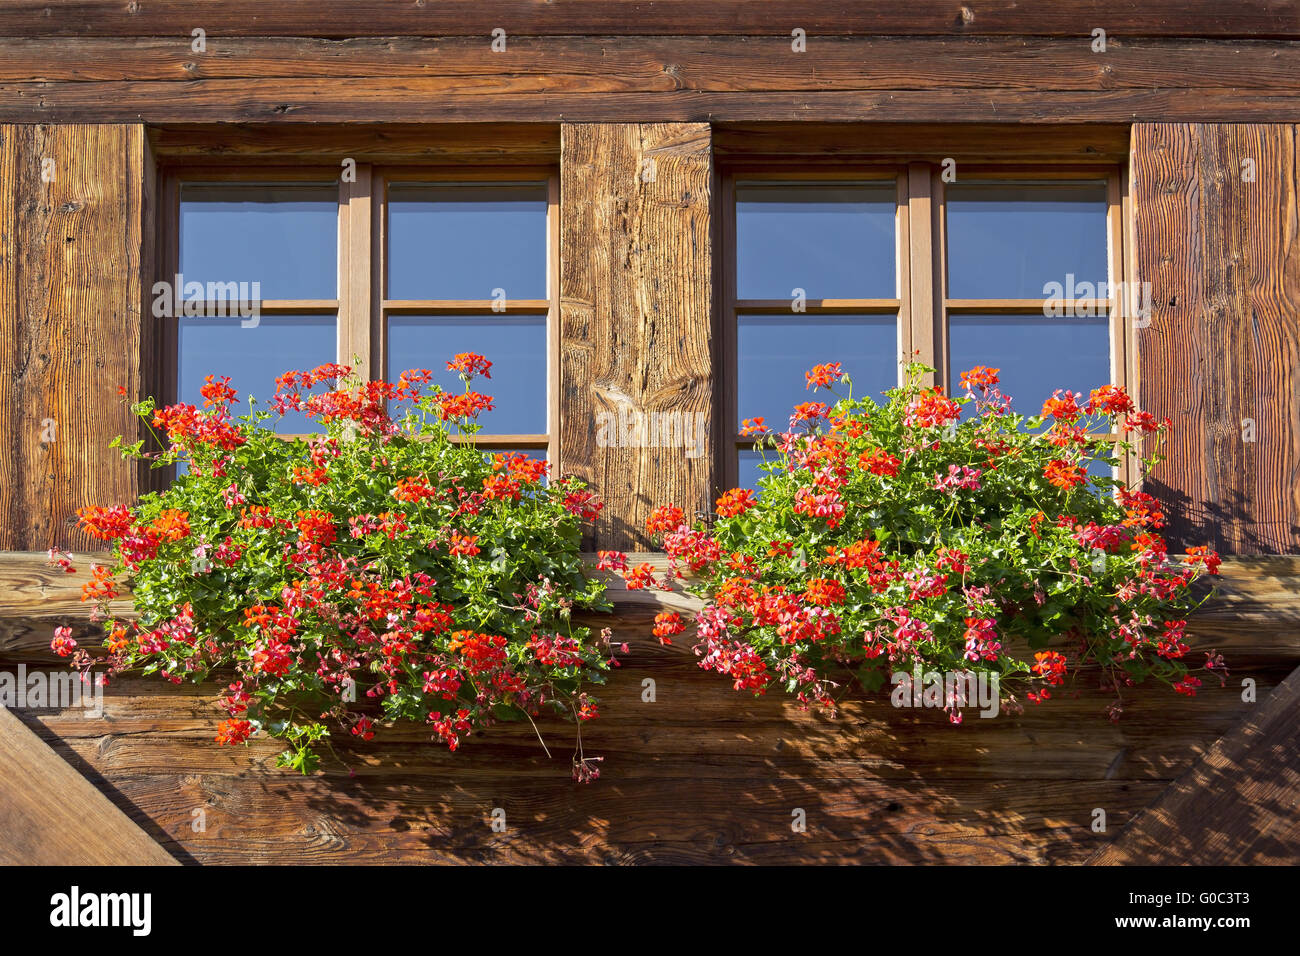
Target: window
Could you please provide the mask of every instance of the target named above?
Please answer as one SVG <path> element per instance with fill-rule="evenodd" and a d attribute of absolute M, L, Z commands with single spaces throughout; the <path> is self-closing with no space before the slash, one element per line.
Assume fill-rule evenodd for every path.
<path fill-rule="evenodd" d="M 784 429 L 792 405 L 816 398 L 804 389 L 802 372 L 819 362 L 839 361 L 852 378 L 854 397 L 878 394 L 898 384 L 906 355 L 937 368 L 933 383 L 956 395 L 959 373 L 977 364 L 1000 367 L 1003 391 L 1030 412 L 1057 387 L 1085 392 L 1106 381 L 1128 385 L 1128 355 L 1122 243 L 1122 184 L 1119 171 L 1110 167 L 961 166 L 956 181 L 945 182 L 941 163 L 915 162 L 904 165 L 824 169 L 734 169 L 724 176 L 726 266 L 723 314 L 723 414 L 733 439 L 721 475 L 723 486 L 755 487 L 762 455 L 739 432 L 742 420 L 763 415 L 769 428 Z"/>
<path fill-rule="evenodd" d="M 408 368 L 430 368 L 444 390 L 464 388 L 445 363 L 457 352 L 478 351 L 493 360 L 492 378 L 475 386 L 494 395 L 496 408 L 478 418 L 484 429 L 475 439 L 481 447 L 548 456 L 557 411 L 551 398 L 556 352 L 556 178 L 548 168 L 489 170 L 357 166 L 347 175 L 299 170 L 182 168 L 164 175 L 164 200 L 170 212 L 170 231 L 164 234 L 164 282 L 181 286 L 163 336 L 168 378 L 163 391 L 180 401 L 201 404 L 198 391 L 206 374 L 228 375 L 244 400 L 252 393 L 265 408 L 279 373 L 334 361 L 358 365 L 373 377 L 394 378 Z M 319 429 L 298 413 L 285 417 L 278 429 L 287 436 Z"/>

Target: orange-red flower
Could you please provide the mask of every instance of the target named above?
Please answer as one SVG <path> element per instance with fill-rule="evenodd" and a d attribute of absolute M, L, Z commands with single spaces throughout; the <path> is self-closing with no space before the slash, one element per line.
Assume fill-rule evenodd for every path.
<path fill-rule="evenodd" d="M 452 360 L 447 363 L 447 370 L 459 373 L 467 378 L 476 375 L 481 375 L 486 378 L 490 378 L 490 370 L 493 364 L 483 356 L 476 353 L 467 352 L 456 354 Z"/>
<path fill-rule="evenodd" d="M 903 423 L 908 426 L 925 428 L 932 427 L 941 427 L 958 419 L 960 415 L 960 406 L 937 390 L 925 390 L 912 400 L 907 407 Z"/>
<path fill-rule="evenodd" d="M 980 365 L 963 372 L 960 377 L 960 386 L 964 389 L 971 390 L 975 388 L 986 389 L 999 383 L 999 368 L 990 368 Z"/>
<path fill-rule="evenodd" d="M 671 645 L 671 635 L 684 632 L 685 627 L 680 616 L 677 612 L 663 612 L 656 615 L 654 621 L 653 634 L 660 639 L 660 644 Z"/>
<path fill-rule="evenodd" d="M 1082 467 L 1059 460 L 1053 460 L 1044 468 L 1044 475 L 1051 484 L 1065 490 L 1069 490 L 1085 483 L 1086 475 Z"/>
<path fill-rule="evenodd" d="M 828 363 L 816 365 L 810 370 L 805 373 L 806 381 L 806 388 L 812 388 L 817 387 L 828 388 L 842 380 L 845 375 L 839 362 Z"/>
<path fill-rule="evenodd" d="M 670 532 L 685 524 L 685 517 L 682 509 L 670 503 L 655 508 L 648 517 L 646 524 L 647 532 L 651 534 Z"/>
<path fill-rule="evenodd" d="M 728 518 L 737 516 L 754 507 L 757 502 L 753 499 L 751 490 L 736 488 L 723 494 L 716 502 L 716 512 L 720 517 Z"/>
<path fill-rule="evenodd" d="M 163 509 L 150 525 L 155 536 L 161 540 L 173 542 L 181 540 L 190 534 L 190 528 L 187 511 L 176 509 Z"/>
<path fill-rule="evenodd" d="M 480 553 L 480 549 L 477 545 L 478 535 L 461 535 L 457 533 L 451 533 L 449 540 L 449 553 L 454 556 L 473 557 Z"/>

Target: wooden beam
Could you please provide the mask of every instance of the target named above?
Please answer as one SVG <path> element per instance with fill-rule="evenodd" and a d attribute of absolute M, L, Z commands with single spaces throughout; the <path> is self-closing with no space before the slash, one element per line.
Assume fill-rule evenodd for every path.
<path fill-rule="evenodd" d="M 1184 866 L 1294 865 L 1300 852 L 1300 672 L 1291 675 L 1149 806 L 1108 845 L 1087 861 L 1096 865 Z"/>
<path fill-rule="evenodd" d="M 712 168 L 708 126 L 691 124 L 565 125 L 562 130 L 561 175 L 561 262 L 560 473 L 578 474 L 598 489 L 607 504 L 596 533 L 596 547 L 629 549 L 645 545 L 644 521 L 653 507 L 671 501 L 691 512 L 711 508 L 713 454 L 711 428 L 715 361 L 712 322 L 711 194 Z M 645 434 L 630 430 L 644 424 Z"/>
<path fill-rule="evenodd" d="M 1157 418 L 1171 417 L 1174 427 L 1161 452 L 1166 458 L 1147 483 L 1172 517 L 1170 540 L 1183 546 L 1204 543 L 1235 554 L 1300 552 L 1300 306 L 1300 159 L 1295 125 L 1138 125 L 1133 132 L 1133 168 L 1138 280 L 1151 285 L 1152 313 L 1136 330 L 1142 405 Z"/>
<path fill-rule="evenodd" d="M 0 765 L 6 769 L 0 776 L 0 864 L 27 866 L 102 866 L 106 865 L 173 866 L 180 864 L 133 821 L 4 707 L 0 707 Z"/>
<path fill-rule="evenodd" d="M 825 123 L 811 124 L 766 122 L 762 123 L 718 123 L 713 130 L 715 156 L 720 160 L 749 164 L 767 158 L 775 162 L 825 163 L 862 162 L 896 163 L 902 159 L 939 163 L 950 156 L 961 163 L 1010 160 L 1037 165 L 1127 162 L 1129 151 L 1129 124 L 1038 125 L 1030 136 L 1008 124 L 971 124 Z"/>
<path fill-rule="evenodd" d="M 169 124 L 150 127 L 153 148 L 161 160 L 172 162 L 223 162 L 246 163 L 251 160 L 328 161 L 336 166 L 344 156 L 375 164 L 546 165 L 556 162 L 559 154 L 559 124 L 441 124 L 435 129 L 407 124 L 335 124 L 270 126 L 241 124 L 199 125 L 191 123 Z"/>
<path fill-rule="evenodd" d="M 1300 86 L 1300 45 L 1290 41 L 1218 41 L 1109 37 L 1105 52 L 1094 52 L 1087 34 L 1065 37 L 960 37 L 811 36 L 806 54 L 793 51 L 789 32 L 759 36 L 605 36 L 521 37 L 510 39 L 507 54 L 495 53 L 483 36 L 348 38 L 208 36 L 204 53 L 193 51 L 190 36 L 21 38 L 0 36 L 0 82 L 206 81 L 239 79 L 380 78 L 428 80 L 444 95 L 633 92 L 711 91 L 764 92 L 946 89 L 956 87 L 1008 90 L 1237 89 L 1296 91 Z"/>
<path fill-rule="evenodd" d="M 0 126 L 0 342 L 0 432 L 6 447 L 0 458 L 0 547 L 34 549 L 58 546 L 80 548 L 89 541 L 74 527 L 76 507 L 93 504 L 134 500 L 139 488 L 137 468 L 106 447 L 119 434 L 133 441 L 140 427 L 126 403 L 140 399 L 142 353 L 151 341 L 141 323 L 146 296 L 142 258 L 151 254 L 144 227 L 146 141 L 140 125 Z"/>
<path fill-rule="evenodd" d="M 397 123 L 582 123 L 851 122 L 1065 124 L 1155 122 L 1295 122 L 1300 120 L 1300 93 L 1293 91 L 1237 89 L 1128 89 L 1095 91 L 993 90 L 970 86 L 931 90 L 895 89 L 865 91 L 727 92 L 680 90 L 661 92 L 607 92 L 571 95 L 563 92 L 447 94 L 441 82 L 424 78 L 277 78 L 192 81 L 0 82 L 0 122 L 193 124 L 198 123 L 373 123 L 377 114 Z"/>
<path fill-rule="evenodd" d="M 476 36 L 487 46 L 494 28 L 504 30 L 507 36 L 619 34 L 789 35 L 794 28 L 804 29 L 811 38 L 821 34 L 977 36 L 982 35 L 1045 35 L 1077 37 L 1086 44 L 1097 27 L 1119 36 L 1300 37 L 1300 4 L 1295 0 L 1234 0 L 1229 5 L 1209 0 L 1066 0 L 1029 4 L 1019 0 L 979 0 L 963 5 L 946 0 L 914 0 L 899 4 L 854 0 L 766 0 L 761 4 L 746 0 L 610 0 L 447 0 L 418 4 L 405 0 L 319 0 L 310 4 L 264 2 L 260 0 L 174 0 L 128 4 L 115 0 L 9 0 L 0 7 L 0 36 L 173 36 L 188 39 L 194 27 L 203 28 L 211 36 Z"/>

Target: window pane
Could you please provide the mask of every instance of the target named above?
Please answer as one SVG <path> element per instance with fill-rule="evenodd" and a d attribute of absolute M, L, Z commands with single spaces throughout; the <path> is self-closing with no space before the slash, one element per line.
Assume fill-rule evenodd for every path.
<path fill-rule="evenodd" d="M 388 297 L 394 299 L 493 299 L 495 289 L 502 289 L 507 300 L 547 298 L 547 184 L 415 184 L 401 183 L 388 186 Z"/>
<path fill-rule="evenodd" d="M 839 361 L 853 380 L 853 395 L 881 400 L 880 392 L 897 385 L 899 370 L 899 348 L 896 316 L 794 314 L 790 315 L 740 315 L 737 320 L 738 416 L 737 429 L 743 419 L 765 416 L 767 426 L 774 431 L 784 431 L 795 404 L 818 400 L 832 406 L 837 397 L 824 389 L 814 392 L 806 387 L 805 373 L 816 364 Z M 847 394 L 847 386 L 837 386 L 837 394 Z"/>
<path fill-rule="evenodd" d="M 960 373 L 978 365 L 999 368 L 1000 390 L 1014 399 L 1014 410 L 1024 414 L 1039 414 L 1043 401 L 1059 388 L 1081 393 L 1086 399 L 1092 389 L 1111 381 L 1108 317 L 1069 317 L 956 315 L 949 318 L 949 337 L 951 352 L 951 393 L 959 396 Z"/>
<path fill-rule="evenodd" d="M 434 381 L 448 391 L 460 393 L 465 388 L 457 373 L 446 371 L 447 362 L 457 353 L 470 352 L 480 353 L 493 362 L 490 379 L 474 378 L 473 389 L 493 396 L 495 409 L 478 416 L 486 434 L 545 434 L 547 430 L 547 368 L 546 315 L 509 316 L 496 314 L 483 316 L 390 316 L 388 320 L 388 379 L 393 380 L 406 369 L 430 369 L 436 373 Z"/>
<path fill-rule="evenodd" d="M 179 319 L 178 400 L 202 408 L 203 400 L 199 391 L 209 373 L 217 378 L 229 374 L 232 386 L 240 394 L 231 414 L 238 416 L 248 412 L 247 398 L 251 394 L 257 398 L 257 410 L 268 410 L 275 393 L 275 378 L 289 370 L 305 371 L 336 360 L 336 321 L 334 316 L 263 316 L 254 327 L 242 327 L 240 318 L 187 317 Z M 280 421 L 268 422 L 281 434 L 316 432 L 325 430 L 299 412 L 290 412 Z"/>
<path fill-rule="evenodd" d="M 183 185 L 180 206 L 180 267 L 185 283 L 260 283 L 260 299 L 336 299 L 337 293 L 338 190 L 336 185 L 204 185 Z M 181 292 L 185 299 L 201 298 L 196 291 Z"/>
<path fill-rule="evenodd" d="M 755 492 L 755 497 L 761 496 L 761 492 L 758 482 L 769 474 L 758 467 L 764 462 L 763 452 L 751 449 L 739 449 L 738 483 L 737 487 L 750 489 Z M 768 449 L 766 453 L 770 458 L 775 458 L 778 454 L 774 449 Z"/>
<path fill-rule="evenodd" d="M 737 295 L 743 299 L 790 299 L 794 288 L 804 288 L 807 298 L 894 298 L 897 294 L 895 255 L 896 185 L 890 184 L 861 184 L 739 185 L 736 192 Z"/>
<path fill-rule="evenodd" d="M 1105 183 L 1068 184 L 954 184 L 945 188 L 949 298 L 1045 298 L 1047 283 L 1078 283 L 1103 283 L 1108 281 Z"/>

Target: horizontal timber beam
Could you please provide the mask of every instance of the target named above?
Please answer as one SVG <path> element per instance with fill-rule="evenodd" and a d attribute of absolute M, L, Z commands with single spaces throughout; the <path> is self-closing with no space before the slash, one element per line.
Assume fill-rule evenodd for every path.
<path fill-rule="evenodd" d="M 771 34 L 788 37 L 796 27 L 809 34 L 843 34 L 965 36 L 1022 34 L 1089 37 L 1094 28 L 1131 36 L 1300 37 L 1300 0 L 1053 0 L 1028 4 L 1022 0 L 913 0 L 891 3 L 862 0 L 607 0 L 320 0 L 309 3 L 268 2 L 264 0 L 175 0 L 125 3 L 120 0 L 7 0 L 0 8 L 0 36 L 188 36 L 194 27 L 214 35 L 255 36 L 307 35 L 325 37 L 425 35 L 483 36 L 485 45 L 496 28 L 509 36 L 603 34 Z"/>
<path fill-rule="evenodd" d="M 441 80 L 416 77 L 403 79 L 346 78 L 230 79 L 186 81 L 0 82 L 0 122 L 29 123 L 143 122 L 153 124 L 235 123 L 257 124 L 374 123 L 377 115 L 393 123 L 833 122 L 1066 124 L 1154 122 L 1300 122 L 1300 92 L 1293 90 L 1222 88 L 1021 91 L 973 87 L 918 90 L 752 92 L 691 90 L 573 93 L 548 90 L 527 94 L 491 92 L 448 92 Z"/>

